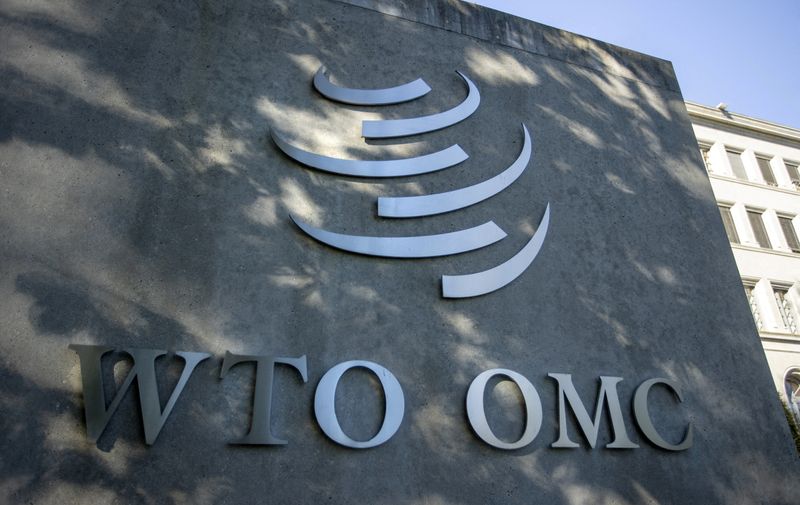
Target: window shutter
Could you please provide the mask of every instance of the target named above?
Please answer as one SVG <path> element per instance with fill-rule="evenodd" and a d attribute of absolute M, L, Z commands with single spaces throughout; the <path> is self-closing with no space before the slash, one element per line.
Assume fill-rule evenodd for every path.
<path fill-rule="evenodd" d="M 719 206 L 719 208 L 726 233 L 731 243 L 740 243 L 739 239 L 734 223 L 730 208 L 728 207 Z"/>
<path fill-rule="evenodd" d="M 735 177 L 744 180 L 748 180 L 743 162 L 740 153 L 732 151 L 726 151 L 731 167 L 733 173 Z"/>
<path fill-rule="evenodd" d="M 784 235 L 786 239 L 787 244 L 793 252 L 800 253 L 800 243 L 794 229 L 794 227 L 791 219 L 787 217 L 779 217 L 779 221 Z"/>
<path fill-rule="evenodd" d="M 772 171 L 769 160 L 761 157 L 756 157 L 757 163 L 763 178 L 766 183 L 773 186 L 777 186 L 777 182 Z"/>
<path fill-rule="evenodd" d="M 748 210 L 747 214 L 757 242 L 763 248 L 771 248 L 771 244 L 766 232 L 761 212 Z"/>

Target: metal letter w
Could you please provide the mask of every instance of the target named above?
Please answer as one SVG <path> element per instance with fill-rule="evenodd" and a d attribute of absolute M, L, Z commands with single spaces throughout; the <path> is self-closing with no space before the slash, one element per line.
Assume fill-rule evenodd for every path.
<path fill-rule="evenodd" d="M 155 358 L 165 355 L 167 351 L 148 349 L 127 349 L 123 351 L 133 358 L 133 366 L 108 407 L 106 405 L 101 364 L 102 356 L 114 348 L 92 345 L 70 345 L 69 348 L 75 351 L 80 359 L 87 433 L 88 438 L 94 442 L 98 440 L 135 378 L 137 381 L 140 406 L 146 442 L 149 446 L 153 444 L 193 371 L 198 364 L 209 357 L 209 353 L 187 352 L 177 352 L 176 355 L 181 357 L 185 362 L 183 371 L 163 411 L 161 409 L 155 373 Z"/>

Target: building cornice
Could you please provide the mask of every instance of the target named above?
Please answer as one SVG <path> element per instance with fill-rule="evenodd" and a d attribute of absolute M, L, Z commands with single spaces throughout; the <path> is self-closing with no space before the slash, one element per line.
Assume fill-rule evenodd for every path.
<path fill-rule="evenodd" d="M 789 343 L 796 344 L 800 344 L 800 337 L 794 334 L 786 332 L 781 332 L 767 331 L 761 330 L 763 331 L 759 331 L 759 336 L 762 341 L 773 342 Z"/>
<path fill-rule="evenodd" d="M 736 113 L 725 111 L 712 107 L 688 101 L 685 101 L 686 108 L 690 116 L 742 129 L 782 138 L 788 140 L 795 142 L 800 142 L 800 130 L 790 127 Z"/>
<path fill-rule="evenodd" d="M 778 192 L 794 196 L 800 196 L 800 192 L 798 190 L 775 186 L 770 185 L 723 175 L 711 172 L 708 172 L 708 175 L 711 180 L 718 180 L 740 185 L 747 186 L 770 192 Z"/>
<path fill-rule="evenodd" d="M 800 254 L 768 248 L 758 247 L 740 244 L 731 243 L 731 248 L 735 250 L 738 249 L 768 255 L 782 256 L 791 258 L 796 259 L 800 259 Z"/>

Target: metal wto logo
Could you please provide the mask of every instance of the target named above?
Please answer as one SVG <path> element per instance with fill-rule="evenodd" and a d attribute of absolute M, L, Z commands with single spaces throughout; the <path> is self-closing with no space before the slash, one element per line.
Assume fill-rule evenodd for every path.
<path fill-rule="evenodd" d="M 396 237 L 392 236 L 370 236 L 343 234 L 317 228 L 291 214 L 291 219 L 306 234 L 329 246 L 358 254 L 396 258 L 420 258 L 453 255 L 485 247 L 502 240 L 508 235 L 491 220 L 471 228 L 440 234 Z M 477 184 L 442 193 L 414 196 L 378 197 L 378 216 L 385 218 L 409 218 L 429 216 L 455 211 L 481 202 L 499 193 L 516 181 L 529 165 L 532 153 L 532 142 L 527 127 L 522 123 L 523 146 L 516 160 L 497 175 Z M 403 177 L 428 173 L 448 168 L 467 160 L 469 155 L 457 144 L 440 151 L 412 158 L 381 160 L 363 160 L 334 158 L 303 150 L 291 144 L 272 128 L 272 137 L 275 143 L 287 156 L 309 167 L 333 174 L 374 178 Z M 511 258 L 487 270 L 471 274 L 442 276 L 442 296 L 446 298 L 462 298 L 478 296 L 498 290 L 516 279 L 530 266 L 542 247 L 549 226 L 550 208 L 548 203 L 538 228 L 526 245 Z M 392 120 L 366 120 L 362 122 L 362 137 L 367 138 L 392 138 L 423 134 L 451 126 L 467 118 L 476 111 L 480 103 L 480 91 L 467 76 L 458 71 L 468 90 L 466 98 L 452 109 L 426 116 Z M 427 94 L 432 89 L 421 79 L 386 89 L 353 89 L 336 86 L 326 77 L 326 68 L 321 66 L 312 80 L 317 91 L 330 100 L 361 106 L 382 106 L 411 101 Z"/>

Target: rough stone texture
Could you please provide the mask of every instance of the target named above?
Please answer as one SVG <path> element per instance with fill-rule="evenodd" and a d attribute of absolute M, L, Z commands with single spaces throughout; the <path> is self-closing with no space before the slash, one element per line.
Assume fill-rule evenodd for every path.
<path fill-rule="evenodd" d="M 456 32 L 500 45 L 523 50 L 558 60 L 677 91 L 679 87 L 670 62 L 613 45 L 474 4 L 455 0 L 336 0 L 341 2 L 360 6 L 401 18 Z"/>
<path fill-rule="evenodd" d="M 475 6 L 441 2 L 404 2 L 389 13 L 389 2 L 368 2 L 369 10 L 342 2 L 49 2 L 8 0 L 0 6 L 0 216 L 1 412 L 0 495 L 5 503 L 619 503 L 794 503 L 789 477 L 798 465 L 670 64 Z M 134 394 L 129 393 L 96 446 L 85 439 L 78 361 L 70 342 L 213 352 L 215 357 L 199 366 L 153 447 L 145 447 Z M 317 429 L 312 410 L 315 385 L 328 368 L 347 359 L 369 359 L 390 368 L 404 387 L 407 413 L 398 434 L 380 448 L 358 452 L 335 445 Z M 545 423 L 533 444 L 514 453 L 492 449 L 472 435 L 463 403 L 469 382 L 484 369 L 500 366 L 526 374 L 542 396 Z M 350 233 L 398 235 L 451 231 L 494 219 L 510 236 L 478 252 L 440 259 L 400 261 L 340 253 L 306 238 L 289 220 L 290 211 L 328 229 Z M 605 418 L 596 449 L 590 449 L 570 419 L 570 432 L 582 449 L 551 450 L 557 431 L 556 389 L 547 372 L 569 372 L 591 410 L 599 375 L 617 375 L 629 433 L 642 448 L 618 451 L 603 448 L 611 438 Z M 301 167 L 280 154 L 267 135 L 273 126 L 302 146 L 333 156 L 379 158 L 419 155 L 458 142 L 472 157 L 453 169 L 409 179 L 376 181 L 334 177 Z M 489 178 L 517 158 L 523 121 L 534 137 L 534 159 L 525 174 L 504 193 L 466 210 L 418 220 L 383 221 L 374 216 L 377 195 L 442 192 Z M 302 385 L 293 369 L 277 369 L 272 429 L 290 442 L 284 447 L 236 447 L 227 444 L 247 432 L 254 368 L 241 364 L 219 381 L 219 366 L 225 351 L 309 357 L 309 382 Z M 529 270 L 510 286 L 485 297 L 453 302 L 439 298 L 438 276 L 486 269 L 517 253 L 535 229 L 548 201 L 552 209 L 551 229 L 541 253 Z M 449 129 L 408 139 L 363 142 L 358 133 L 362 118 L 419 116 L 455 106 L 465 94 L 455 69 L 464 70 L 481 89 L 482 105 L 471 118 Z M 388 86 L 423 76 L 434 90 L 418 101 L 380 109 L 346 106 L 326 101 L 311 88 L 311 75 L 324 62 L 337 82 L 356 87 Z M 664 436 L 676 441 L 688 420 L 695 426 L 695 446 L 683 453 L 660 452 L 635 429 L 629 409 L 635 385 L 651 377 L 669 377 L 682 386 L 684 404 L 655 393 L 651 407 Z M 381 397 L 368 373 L 351 373 L 340 384 L 337 407 L 344 429 L 355 438 L 367 439 L 380 423 Z M 502 381 L 487 396 L 489 419 L 500 436 L 513 440 L 523 426 L 515 389 Z M 167 395 L 181 366 L 163 364 L 162 398 Z"/>

